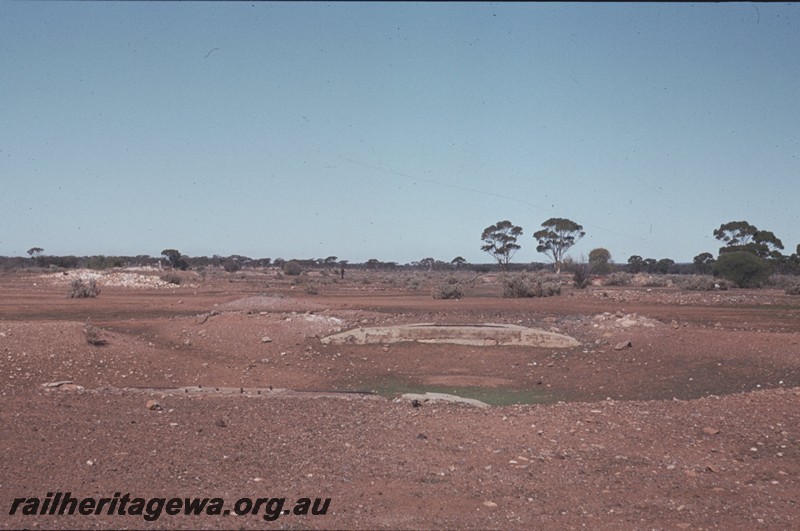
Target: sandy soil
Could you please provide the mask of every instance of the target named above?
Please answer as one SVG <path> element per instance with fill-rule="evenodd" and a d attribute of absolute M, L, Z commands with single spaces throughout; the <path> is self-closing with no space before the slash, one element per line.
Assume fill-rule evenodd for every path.
<path fill-rule="evenodd" d="M 775 290 L 692 293 L 673 288 L 566 288 L 561 296 L 544 299 L 502 299 L 496 277 L 473 283 L 463 300 L 435 300 L 429 295 L 437 276 L 349 272 L 344 280 L 323 273 L 292 279 L 265 272 L 185 274 L 183 285 L 165 289 L 143 272 L 123 274 L 124 284 L 107 283 L 97 299 L 69 300 L 61 278 L 26 272 L 0 275 L 0 527 L 7 528 L 577 528 L 684 529 L 800 528 L 800 299 Z M 133 515 L 9 516 L 14 498 L 41 497 L 56 490 L 82 497 L 112 497 L 116 491 L 139 497 L 223 497 L 229 505 L 242 497 L 332 498 L 325 516 L 287 515 L 267 523 L 259 516 L 162 516 L 152 523 Z M 320 338 L 350 328 L 411 323 L 507 323 L 567 334 L 581 342 L 579 348 L 557 349 L 511 346 L 478 347 L 448 344 L 324 345 Z M 400 400 L 402 392 L 443 392 L 481 400 L 493 407 Z M 86 343 L 87 319 L 104 344 Z"/>

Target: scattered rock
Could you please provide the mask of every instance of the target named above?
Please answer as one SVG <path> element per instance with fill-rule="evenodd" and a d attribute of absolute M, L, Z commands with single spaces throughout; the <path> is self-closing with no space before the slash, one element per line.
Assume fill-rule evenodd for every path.
<path fill-rule="evenodd" d="M 483 505 L 490 508 L 497 507 L 497 505 L 495 502 L 489 501 L 485 501 L 481 504 Z"/>
<path fill-rule="evenodd" d="M 219 419 L 215 421 L 215 425 L 218 427 L 223 428 L 227 427 L 227 426 L 226 422 L 222 419 Z"/>
<path fill-rule="evenodd" d="M 423 402 L 434 401 L 439 401 L 466 404 L 483 408 L 489 407 L 489 405 L 481 401 L 475 399 L 460 397 L 460 396 L 441 393 L 425 392 L 427 393 L 421 394 L 409 393 L 403 394 L 401 398 L 412 401 L 413 406 L 415 401 L 419 404 L 413 407 L 419 407 Z"/>
<path fill-rule="evenodd" d="M 261 342 L 264 343 L 271 343 L 272 341 L 272 339 L 268 336 L 264 336 L 261 338 Z"/>
<path fill-rule="evenodd" d="M 630 340 L 626 340 L 615 345 L 614 349 L 617 350 L 621 350 L 632 347 L 632 341 Z"/>
<path fill-rule="evenodd" d="M 156 400 L 147 400 L 146 407 L 147 409 L 153 411 L 159 411 L 163 409 L 161 404 Z"/>
<path fill-rule="evenodd" d="M 48 388 L 54 388 L 69 384 L 73 384 L 73 381 L 67 380 L 66 381 L 62 381 L 52 382 L 42 384 L 43 387 Z"/>
<path fill-rule="evenodd" d="M 704 427 L 702 431 L 707 434 L 710 435 L 715 435 L 719 433 L 720 431 L 719 429 L 711 427 Z"/>
<path fill-rule="evenodd" d="M 219 314 L 220 312 L 216 310 L 212 310 L 212 311 L 202 314 L 197 317 L 197 322 L 198 324 L 202 324 L 206 322 L 209 318 Z"/>

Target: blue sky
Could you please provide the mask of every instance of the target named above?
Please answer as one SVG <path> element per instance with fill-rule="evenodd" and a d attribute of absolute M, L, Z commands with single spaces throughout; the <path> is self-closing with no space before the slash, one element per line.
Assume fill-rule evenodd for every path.
<path fill-rule="evenodd" d="M 44 247 L 46 254 L 157 254 L 174 247 L 189 255 L 235 254 L 286 259 L 337 256 L 355 263 L 373 258 L 404 263 L 430 256 L 448 261 L 459 254 L 472 262 L 492 261 L 480 248 L 483 228 L 507 218 L 524 229 L 515 262 L 545 261 L 531 236 L 549 217 L 566 217 L 583 224 L 588 235 L 569 253 L 576 257 L 602 245 L 621 263 L 631 255 L 689 261 L 700 252 L 719 249 L 711 231 L 726 221 L 745 220 L 780 237 L 790 253 L 800 241 L 800 7 L 789 4 L 260 3 L 0 2 L 0 255 L 23 255 L 32 246 Z"/>

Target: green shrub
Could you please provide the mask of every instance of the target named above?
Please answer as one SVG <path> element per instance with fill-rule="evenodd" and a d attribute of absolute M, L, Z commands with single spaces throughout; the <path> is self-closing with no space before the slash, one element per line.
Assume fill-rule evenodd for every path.
<path fill-rule="evenodd" d="M 302 268 L 298 261 L 293 260 L 284 263 L 282 269 L 284 274 L 288 276 L 299 276 L 302 272 Z"/>
<path fill-rule="evenodd" d="M 222 266 L 225 271 L 229 273 L 234 273 L 240 270 L 241 266 L 237 260 L 228 259 L 223 262 Z"/>
<path fill-rule="evenodd" d="M 739 251 L 733 252 L 721 253 L 714 265 L 714 275 L 731 281 L 743 288 L 755 288 L 759 287 L 769 278 L 771 271 L 771 267 L 768 262 L 752 253 Z"/>
<path fill-rule="evenodd" d="M 68 298 L 95 298 L 100 292 L 100 288 L 98 287 L 95 279 L 91 278 L 85 281 L 81 278 L 76 278 L 71 282 L 69 291 L 68 292 Z"/>

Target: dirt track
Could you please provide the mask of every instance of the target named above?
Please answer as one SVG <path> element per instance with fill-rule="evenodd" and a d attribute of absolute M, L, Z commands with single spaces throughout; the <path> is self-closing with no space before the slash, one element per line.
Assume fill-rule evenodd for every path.
<path fill-rule="evenodd" d="M 800 528 L 800 300 L 775 291 L 682 292 L 672 288 L 592 288 L 546 299 L 498 299 L 490 282 L 458 301 L 433 300 L 424 279 L 418 291 L 403 290 L 393 280 L 363 273 L 321 287 L 319 295 L 308 295 L 300 284 L 269 275 L 220 273 L 203 279 L 187 274 L 187 286 L 171 289 L 107 287 L 94 300 L 66 300 L 64 287 L 28 273 L 0 276 L 0 377 L 3 381 L 0 471 L 0 523 L 3 527 L 80 528 L 263 528 L 584 528 Z M 240 497 L 331 497 L 327 516 L 286 516 L 270 523 L 257 516 L 165 516 L 151 523 L 134 516 L 7 516 L 12 500 L 60 490 L 83 496 L 109 497 L 120 491 L 143 497 L 221 496 L 231 503 Z M 450 344 L 322 345 L 321 337 L 355 327 L 424 323 L 507 323 L 572 335 L 582 346 L 566 350 L 512 346 L 482 347 Z M 394 398 L 400 394 L 428 390 L 476 398 L 495 405 L 485 410 L 457 404 L 423 403 L 420 408 Z M 83 332 L 88 317 L 107 344 L 88 345 Z M 167 389 L 201 385 L 208 393 L 176 393 Z M 245 393 L 246 388 L 305 391 L 306 393 Z M 44 389 L 43 383 L 69 380 L 75 384 Z M 163 409 L 147 410 L 147 400 L 157 400 Z M 211 392 L 213 388 L 243 389 L 241 393 Z M 617 351 L 614 346 L 630 340 L 632 346 Z"/>

